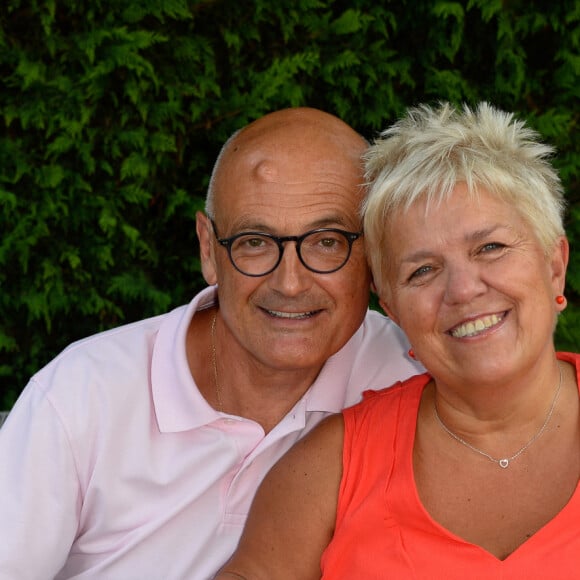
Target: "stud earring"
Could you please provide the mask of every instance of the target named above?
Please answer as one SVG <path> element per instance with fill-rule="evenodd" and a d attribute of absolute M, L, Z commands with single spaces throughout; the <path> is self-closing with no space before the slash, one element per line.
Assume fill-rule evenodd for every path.
<path fill-rule="evenodd" d="M 564 304 L 565 300 L 566 300 L 564 296 L 563 295 L 560 295 L 556 296 L 555 300 L 558 305 L 560 305 Z"/>
<path fill-rule="evenodd" d="M 416 359 L 416 357 L 413 349 L 412 348 L 408 350 L 408 354 L 410 358 L 415 359 Z"/>

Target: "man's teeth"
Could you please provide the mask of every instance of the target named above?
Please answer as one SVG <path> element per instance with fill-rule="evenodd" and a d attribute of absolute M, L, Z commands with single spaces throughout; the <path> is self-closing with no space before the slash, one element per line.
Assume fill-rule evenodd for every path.
<path fill-rule="evenodd" d="M 281 318 L 292 319 L 303 319 L 308 318 L 312 316 L 313 312 L 309 311 L 309 312 L 296 313 L 290 312 L 282 312 L 278 311 L 268 310 L 267 312 L 272 316 Z"/>
<path fill-rule="evenodd" d="M 494 314 L 466 323 L 455 328 L 451 332 L 452 336 L 457 338 L 470 337 L 476 335 L 482 331 L 488 329 L 497 324 L 503 319 L 503 316 L 499 316 Z"/>

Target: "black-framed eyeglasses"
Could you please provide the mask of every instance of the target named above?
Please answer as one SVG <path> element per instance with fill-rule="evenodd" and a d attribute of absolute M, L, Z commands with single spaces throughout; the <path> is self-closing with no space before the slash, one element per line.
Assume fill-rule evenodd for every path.
<path fill-rule="evenodd" d="M 275 270 L 281 262 L 286 242 L 295 242 L 297 254 L 301 263 L 310 271 L 322 274 L 330 274 L 340 269 L 346 264 L 350 257 L 353 243 L 361 236 L 363 232 L 350 232 L 335 228 L 322 228 L 313 230 L 298 236 L 288 236 L 280 237 L 262 232 L 243 232 L 227 238 L 220 238 L 213 220 L 211 220 L 215 236 L 220 245 L 226 248 L 232 265 L 241 273 L 247 276 L 256 277 L 264 276 Z"/>

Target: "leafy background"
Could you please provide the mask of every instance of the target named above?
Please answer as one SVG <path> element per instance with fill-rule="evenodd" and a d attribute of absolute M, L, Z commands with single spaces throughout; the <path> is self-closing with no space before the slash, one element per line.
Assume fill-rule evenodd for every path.
<path fill-rule="evenodd" d="M 0 406 L 9 409 L 30 375 L 72 341 L 106 328 L 165 311 L 190 299 L 204 284 L 200 271 L 194 221 L 195 211 L 202 208 L 209 174 L 220 145 L 234 130 L 272 110 L 306 104 L 337 114 L 370 139 L 411 105 L 445 99 L 457 103 L 487 100 L 526 119 L 558 148 L 557 164 L 565 184 L 569 206 L 567 228 L 573 251 L 567 286 L 569 305 L 557 326 L 557 344 L 560 349 L 580 350 L 580 252 L 574 253 L 580 238 L 579 140 L 580 4 L 577 0 L 382 0 L 188 0 L 3 0 L 0 10 Z"/>

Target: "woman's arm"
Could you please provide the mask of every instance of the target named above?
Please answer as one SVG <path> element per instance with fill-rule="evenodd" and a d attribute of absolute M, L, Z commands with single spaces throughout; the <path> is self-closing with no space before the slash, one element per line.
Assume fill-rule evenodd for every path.
<path fill-rule="evenodd" d="M 262 483 L 253 502 L 242 538 L 234 555 L 214 580 L 319 580 L 321 576 L 320 567 L 320 557 L 333 535 L 338 495 L 342 473 L 343 419 L 339 413 L 326 419 L 302 440 L 297 443 L 272 469 Z"/>

